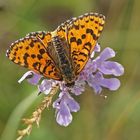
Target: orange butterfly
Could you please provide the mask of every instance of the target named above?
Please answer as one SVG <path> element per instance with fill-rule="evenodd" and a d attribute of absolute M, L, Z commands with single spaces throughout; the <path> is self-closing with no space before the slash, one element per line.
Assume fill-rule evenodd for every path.
<path fill-rule="evenodd" d="M 44 77 L 53 79 L 61 81 L 65 81 L 66 85 L 69 86 L 73 85 L 77 77 L 87 62 L 97 42 L 98 37 L 99 37 L 101 32 L 102 32 L 105 21 L 105 17 L 101 14 L 95 13 L 87 13 L 83 15 L 76 18 L 73 18 L 61 24 L 55 31 L 51 32 L 47 32 L 43 31 L 39 32 L 34 32 L 29 34 L 24 38 L 20 39 L 15 42 L 11 44 L 11 46 L 9 50 L 7 50 L 7 55 L 9 59 L 15 63 L 25 67 L 35 72 L 43 75 Z"/>

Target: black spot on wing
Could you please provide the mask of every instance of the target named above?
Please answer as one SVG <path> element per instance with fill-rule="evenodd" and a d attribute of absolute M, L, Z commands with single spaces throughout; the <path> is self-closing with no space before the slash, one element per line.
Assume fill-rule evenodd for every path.
<path fill-rule="evenodd" d="M 40 49 L 39 51 L 42 56 L 45 52 L 45 50 L 44 49 Z"/>
<path fill-rule="evenodd" d="M 27 53 L 25 53 L 23 57 L 24 61 L 25 67 L 28 67 L 28 64 L 27 59 L 30 55 Z"/>
<path fill-rule="evenodd" d="M 73 27 L 77 30 L 79 30 L 79 25 L 74 25 Z"/>
<path fill-rule="evenodd" d="M 31 54 L 31 56 L 33 59 L 37 56 L 35 54 Z"/>
<path fill-rule="evenodd" d="M 93 30 L 88 28 L 86 29 L 86 33 L 90 33 L 92 35 L 93 34 Z"/>
<path fill-rule="evenodd" d="M 85 25 L 81 25 L 81 28 L 85 28 Z"/>
<path fill-rule="evenodd" d="M 25 60 L 30 56 L 28 53 L 25 53 L 23 57 L 24 61 Z"/>
<path fill-rule="evenodd" d="M 87 54 L 86 54 L 82 52 L 81 52 L 78 54 L 86 57 L 87 57 Z"/>
<path fill-rule="evenodd" d="M 39 71 L 41 66 L 42 65 L 38 62 L 35 62 L 35 64 L 34 62 L 32 66 L 35 67 L 33 68 Z"/>
<path fill-rule="evenodd" d="M 42 55 L 38 54 L 37 57 L 39 60 L 43 58 Z"/>
<path fill-rule="evenodd" d="M 76 42 L 76 38 L 75 37 L 71 37 L 70 40 L 70 42 Z"/>
<path fill-rule="evenodd" d="M 81 59 L 77 61 L 81 62 L 79 61 L 84 62 L 86 61 L 82 59 Z"/>
<path fill-rule="evenodd" d="M 30 47 L 34 47 L 34 42 L 32 40 L 30 44 L 29 43 Z"/>
<path fill-rule="evenodd" d="M 80 39 L 77 40 L 77 45 L 81 45 L 82 44 L 82 40 Z"/>
<path fill-rule="evenodd" d="M 92 44 L 89 42 L 88 42 L 83 45 L 85 46 L 89 46 L 91 50 Z"/>
<path fill-rule="evenodd" d="M 82 34 L 81 38 L 84 39 L 86 38 L 86 35 L 84 34 Z"/>
<path fill-rule="evenodd" d="M 92 36 L 94 40 L 97 40 L 97 37 L 94 33 L 92 29 L 87 28 L 86 31 L 87 35 L 88 33 L 92 35 L 90 36 Z"/>
<path fill-rule="evenodd" d="M 29 46 L 28 46 L 24 49 L 29 50 Z"/>

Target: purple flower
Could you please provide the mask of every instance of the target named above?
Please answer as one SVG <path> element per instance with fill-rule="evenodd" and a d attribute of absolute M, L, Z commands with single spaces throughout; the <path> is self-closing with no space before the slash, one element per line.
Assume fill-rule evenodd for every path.
<path fill-rule="evenodd" d="M 71 112 L 75 112 L 79 111 L 80 107 L 78 103 L 71 97 L 69 93 L 65 91 L 61 91 L 61 92 L 58 99 L 53 103 L 53 106 L 56 110 L 56 119 L 57 123 L 63 126 L 67 126 L 71 123 L 72 119 L 72 117 Z"/>
<path fill-rule="evenodd" d="M 83 79 L 85 82 L 86 80 L 90 87 L 92 87 L 94 89 L 95 93 L 100 94 L 102 90 L 103 86 L 104 88 L 108 88 L 110 90 L 117 90 L 120 86 L 120 81 L 116 78 L 104 78 L 104 75 L 110 75 L 119 76 L 123 74 L 124 73 L 124 69 L 122 65 L 116 62 L 112 61 L 108 61 L 109 58 L 115 57 L 115 52 L 110 48 L 105 48 L 98 57 L 93 60 L 94 59 L 89 59 L 88 63 L 86 65 L 85 69 L 82 71 L 80 76 L 83 76 Z"/>
<path fill-rule="evenodd" d="M 74 99 L 71 95 L 73 95 L 77 96 L 81 94 L 85 91 L 85 85 L 87 84 L 94 89 L 95 93 L 100 95 L 102 91 L 105 87 L 106 88 L 112 91 L 117 90 L 120 86 L 120 81 L 116 78 L 113 76 L 120 76 L 124 73 L 124 69 L 122 65 L 117 62 L 115 62 L 108 59 L 115 57 L 116 53 L 110 48 L 105 48 L 97 57 L 93 59 L 95 52 L 99 53 L 100 51 L 100 46 L 101 45 L 97 44 L 90 58 L 85 67 L 81 72 L 78 77 L 73 87 L 68 87 L 66 86 L 64 81 L 59 81 L 48 79 L 42 78 L 44 77 L 31 71 L 29 71 L 23 75 L 19 82 L 20 83 L 25 79 L 27 79 L 29 83 L 33 84 L 38 86 L 39 92 L 43 92 L 47 95 L 49 93 L 53 86 L 57 85 L 56 84 L 60 86 L 60 90 L 59 96 L 57 100 L 53 102 L 53 106 L 56 110 L 56 119 L 57 123 L 63 126 L 67 126 L 71 123 L 73 118 L 72 116 L 72 112 L 76 112 L 79 111 L 80 107 L 79 105 Z M 110 75 L 108 79 L 106 75 Z"/>

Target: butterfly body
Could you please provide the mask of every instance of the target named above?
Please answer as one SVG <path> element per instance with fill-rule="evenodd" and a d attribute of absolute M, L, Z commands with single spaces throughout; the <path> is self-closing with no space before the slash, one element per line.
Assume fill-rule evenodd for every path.
<path fill-rule="evenodd" d="M 67 44 L 65 39 L 63 39 L 59 36 L 56 34 L 57 35 L 52 35 L 52 45 L 53 43 L 52 47 L 54 47 L 55 52 L 54 50 L 56 57 L 57 55 L 58 61 L 57 67 L 59 68 L 59 69 L 63 79 L 68 86 L 73 85 L 74 85 L 74 82 L 76 77 L 74 73 L 74 70 L 71 59 L 68 55 L 66 50 L 65 50 L 64 45 L 66 45 L 65 47 L 69 48 L 68 47 L 70 46 L 66 46 L 69 44 Z M 55 63 L 55 60 L 54 61 Z"/>
<path fill-rule="evenodd" d="M 105 18 L 102 14 L 94 13 L 88 13 L 83 15 L 76 18 L 73 18 L 61 24 L 55 31 L 51 32 L 43 32 L 45 31 L 38 32 L 34 32 L 27 35 L 24 38 L 20 39 L 14 43 L 11 44 L 10 48 L 7 52 L 7 55 L 9 59 L 15 63 L 25 67 L 31 70 L 44 76 L 44 77 L 60 81 L 64 81 L 67 86 L 71 86 L 74 85 L 74 82 L 78 76 L 85 66 L 90 57 L 91 54 L 97 42 L 97 40 L 101 33 L 103 29 L 103 26 L 105 22 Z"/>

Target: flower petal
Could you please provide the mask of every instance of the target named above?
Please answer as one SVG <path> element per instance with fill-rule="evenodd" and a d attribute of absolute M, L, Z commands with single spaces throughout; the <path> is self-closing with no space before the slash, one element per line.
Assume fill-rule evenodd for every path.
<path fill-rule="evenodd" d="M 75 95 L 79 95 L 82 94 L 82 93 L 85 89 L 85 83 L 86 85 L 85 81 L 81 75 L 79 75 L 79 78 L 75 81 L 75 85 L 74 86 L 70 88 L 71 92 L 75 94 Z"/>
<path fill-rule="evenodd" d="M 93 58 L 95 54 L 95 52 L 100 52 L 101 48 L 100 50 L 100 45 L 97 43 L 94 48 L 94 51 L 92 52 L 90 57 Z"/>
<path fill-rule="evenodd" d="M 79 105 L 74 99 L 75 98 L 72 98 L 69 94 L 68 96 L 65 100 L 65 101 L 69 108 L 71 112 L 76 112 L 80 110 L 80 106 Z"/>
<path fill-rule="evenodd" d="M 124 69 L 122 65 L 116 62 L 110 61 L 106 61 L 104 62 L 103 62 L 101 66 L 97 69 L 100 69 L 98 70 L 105 74 L 111 74 L 115 76 L 120 76 L 124 73 Z"/>
<path fill-rule="evenodd" d="M 72 115 L 71 115 L 69 107 L 67 106 L 65 102 L 61 102 L 60 104 L 60 108 L 58 111 L 57 109 L 56 118 L 57 123 L 61 125 L 66 127 L 67 126 L 72 122 Z"/>
<path fill-rule="evenodd" d="M 98 42 L 95 46 L 94 51 L 96 52 L 100 52 L 101 50 L 100 44 Z"/>
<path fill-rule="evenodd" d="M 89 59 L 84 69 L 81 73 L 84 73 L 85 76 L 90 74 L 96 71 L 97 70 L 97 66 L 95 60 Z"/>
<path fill-rule="evenodd" d="M 18 81 L 18 83 L 20 83 L 24 80 L 27 79 L 28 82 L 33 85 L 37 85 L 42 76 L 33 72 L 34 71 L 29 71 L 25 73 Z"/>
<path fill-rule="evenodd" d="M 61 98 L 59 98 L 53 102 L 53 108 L 60 109 L 60 106 Z"/>
<path fill-rule="evenodd" d="M 102 90 L 102 88 L 99 82 L 100 82 L 101 78 L 101 75 L 98 73 L 94 74 L 96 75 L 91 74 L 88 78 L 87 81 L 90 87 L 92 87 L 94 89 L 95 93 L 100 94 Z"/>
<path fill-rule="evenodd" d="M 52 81 L 51 80 L 47 80 L 46 79 L 42 80 L 42 81 L 40 85 L 38 85 L 38 88 L 41 93 L 42 92 L 47 91 L 45 90 L 50 90 L 52 85 Z"/>
<path fill-rule="evenodd" d="M 109 79 L 102 79 L 102 81 L 100 83 L 102 86 L 114 91 L 115 90 L 117 90 L 120 86 L 120 81 L 116 78 L 111 78 Z"/>
<path fill-rule="evenodd" d="M 100 56 L 99 56 L 102 61 L 104 60 L 108 60 L 107 59 L 115 57 L 115 53 L 114 50 L 108 47 L 106 48 L 101 52 Z"/>
<path fill-rule="evenodd" d="M 75 95 L 79 95 L 82 94 L 82 93 L 85 89 L 83 85 L 83 87 L 81 86 L 73 86 L 75 87 L 71 88 L 71 92 L 75 94 Z"/>

